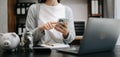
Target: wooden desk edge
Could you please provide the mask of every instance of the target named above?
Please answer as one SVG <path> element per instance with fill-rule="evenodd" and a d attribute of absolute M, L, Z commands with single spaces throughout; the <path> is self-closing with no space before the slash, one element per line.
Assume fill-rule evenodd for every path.
<path fill-rule="evenodd" d="M 83 38 L 83 36 L 77 36 L 76 35 L 75 40 L 82 40 Z"/>

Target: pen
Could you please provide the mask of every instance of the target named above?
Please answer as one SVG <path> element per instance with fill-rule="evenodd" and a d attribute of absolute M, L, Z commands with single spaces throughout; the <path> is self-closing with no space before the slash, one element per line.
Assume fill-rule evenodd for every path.
<path fill-rule="evenodd" d="M 55 45 L 49 44 L 46 45 L 53 46 Z"/>

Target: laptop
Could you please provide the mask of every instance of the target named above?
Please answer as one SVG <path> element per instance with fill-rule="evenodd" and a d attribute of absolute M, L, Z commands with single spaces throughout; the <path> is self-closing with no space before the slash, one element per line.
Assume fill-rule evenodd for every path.
<path fill-rule="evenodd" d="M 83 38 L 81 42 L 80 43 L 79 48 L 77 47 L 76 49 L 75 47 L 73 48 L 74 47 L 67 49 L 60 49 L 57 51 L 68 53 L 80 55 L 78 54 L 87 54 L 97 52 L 108 51 L 112 51 L 114 48 L 117 40 L 120 33 L 119 34 L 120 30 L 120 20 L 116 19 L 104 18 L 90 18 L 87 22 L 87 24 Z"/>

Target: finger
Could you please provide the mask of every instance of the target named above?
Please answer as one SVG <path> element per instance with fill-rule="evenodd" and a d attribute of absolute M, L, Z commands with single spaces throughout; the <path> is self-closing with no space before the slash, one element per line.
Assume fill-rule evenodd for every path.
<path fill-rule="evenodd" d="M 50 22 L 48 24 L 51 30 L 52 29 L 57 25 Z"/>
<path fill-rule="evenodd" d="M 53 27 L 53 25 L 49 22 L 48 21 L 48 26 L 51 30 Z"/>
<path fill-rule="evenodd" d="M 49 30 L 49 28 L 47 24 L 44 26 L 46 30 Z"/>
<path fill-rule="evenodd" d="M 57 22 L 50 22 L 54 28 L 56 26 Z"/>
<path fill-rule="evenodd" d="M 67 28 L 67 24 L 65 23 L 61 24 L 61 23 L 56 24 L 61 27 L 63 27 Z"/>
<path fill-rule="evenodd" d="M 59 24 L 56 26 L 62 28 L 60 29 L 64 29 L 67 28 L 62 25 Z"/>
<path fill-rule="evenodd" d="M 46 25 L 46 29 L 49 30 L 54 28 L 56 26 L 50 23 L 52 22 L 48 22 Z"/>
<path fill-rule="evenodd" d="M 47 26 L 49 30 L 55 28 L 51 25 L 53 24 L 48 23 Z"/>
<path fill-rule="evenodd" d="M 57 24 L 57 22 L 49 22 L 52 24 Z"/>
<path fill-rule="evenodd" d="M 68 28 L 67 27 L 67 23 L 64 23 L 64 27 Z"/>
<path fill-rule="evenodd" d="M 65 31 L 59 27 L 55 27 L 56 30 L 62 33 Z"/>

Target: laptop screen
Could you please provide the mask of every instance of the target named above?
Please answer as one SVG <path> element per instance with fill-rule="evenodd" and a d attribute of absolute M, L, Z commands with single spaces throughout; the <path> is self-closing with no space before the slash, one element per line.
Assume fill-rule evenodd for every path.
<path fill-rule="evenodd" d="M 120 26 L 119 23 L 120 25 L 120 20 L 114 19 L 100 18 L 90 18 L 87 23 L 87 27 L 86 27 L 83 39 L 80 44 L 80 48 L 79 53 L 81 54 L 95 52 L 103 51 L 112 50 L 114 47 L 118 38 L 120 30 Z"/>

